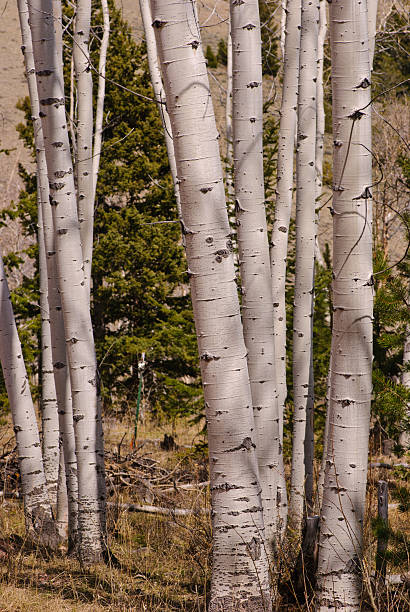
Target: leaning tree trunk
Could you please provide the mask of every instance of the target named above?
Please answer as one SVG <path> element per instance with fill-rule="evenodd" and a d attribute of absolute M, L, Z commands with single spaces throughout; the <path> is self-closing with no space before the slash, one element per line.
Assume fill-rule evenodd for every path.
<path fill-rule="evenodd" d="M 205 400 L 208 427 L 213 526 L 213 562 L 210 610 L 229 612 L 240 609 L 258 612 L 269 609 L 270 603 L 268 566 L 264 538 L 263 514 L 253 431 L 252 403 L 235 277 L 235 273 L 215 120 L 196 13 L 192 3 L 186 0 L 171 4 L 165 0 L 152 0 L 151 7 L 172 130 L 180 188 L 184 233 Z"/>
<path fill-rule="evenodd" d="M 271 256 L 272 294 L 274 310 L 274 335 L 275 339 L 276 383 L 279 400 L 279 411 L 280 443 L 283 444 L 283 414 L 287 394 L 286 377 L 286 321 L 285 290 L 288 238 L 293 188 L 293 161 L 297 114 L 297 95 L 298 89 L 301 5 L 301 0 L 287 0 L 286 27 L 284 53 L 284 63 L 283 84 L 279 133 L 275 217 L 271 238 Z M 285 490 L 281 514 L 283 522 L 286 522 L 287 510 Z"/>
<path fill-rule="evenodd" d="M 0 359 L 12 416 L 13 426 L 15 432 L 23 498 L 26 529 L 29 537 L 45 545 L 55 548 L 59 540 L 49 500 L 36 417 L 20 342 L 14 318 L 10 295 L 2 259 L 0 256 Z"/>
<path fill-rule="evenodd" d="M 278 487 L 278 475 L 284 463 L 279 442 L 279 421 L 276 385 L 273 326 L 273 313 L 269 251 L 265 206 L 263 160 L 263 107 L 261 41 L 258 0 L 248 0 L 242 3 L 232 0 L 230 4 L 230 16 L 233 58 L 233 85 L 232 89 L 233 111 L 233 142 L 235 203 L 240 276 L 241 280 L 243 333 L 246 347 L 254 415 L 256 445 L 263 504 L 265 531 L 268 552 L 272 553 L 279 526 L 277 503 L 277 497 L 283 493 Z"/>
<path fill-rule="evenodd" d="M 75 170 L 77 181 L 77 198 L 78 216 L 80 224 L 80 231 L 83 254 L 84 276 L 86 287 L 90 292 L 93 239 L 94 200 L 93 155 L 93 83 L 90 62 L 89 46 L 91 15 L 91 0 L 77 0 L 73 42 L 73 59 L 77 85 L 77 97 L 76 101 L 77 115 L 76 154 Z"/>
<path fill-rule="evenodd" d="M 70 383 L 66 353 L 66 346 L 60 296 L 57 285 L 57 277 L 55 243 L 51 208 L 49 198 L 49 186 L 38 95 L 31 36 L 27 0 L 19 0 L 19 11 L 21 30 L 34 131 L 37 171 L 37 182 L 40 195 L 38 217 L 39 215 L 39 236 L 42 230 L 46 260 L 46 269 L 40 264 L 40 283 L 42 274 L 47 274 L 47 293 L 50 322 L 52 357 L 53 371 L 57 398 L 59 429 L 59 434 L 63 440 L 65 463 L 66 485 L 68 493 L 68 510 L 69 518 L 68 531 L 69 549 L 73 548 L 76 540 L 77 526 L 77 501 L 78 495 L 77 472 Z M 59 478 L 58 485 L 59 489 L 64 485 Z M 62 47 L 58 46 L 58 51 L 61 57 Z M 57 497 L 63 496 L 60 491 Z"/>
<path fill-rule="evenodd" d="M 360 609 L 362 548 L 367 472 L 368 443 L 372 382 L 371 375 L 372 353 L 372 265 L 371 152 L 370 76 L 367 13 L 366 3 L 358 3 L 351 0 L 334 0 L 330 5 L 330 24 L 332 64 L 333 135 L 334 147 L 333 170 L 333 218 L 334 222 L 333 243 L 333 320 L 330 379 L 329 430 L 323 499 L 320 524 L 319 557 L 317 578 L 319 610 L 339 609 L 355 611 Z"/>
<path fill-rule="evenodd" d="M 107 0 L 101 0 L 103 20 L 103 34 L 100 48 L 98 74 L 99 72 L 96 108 L 95 129 L 93 147 L 92 169 L 93 181 L 92 202 L 94 203 L 95 199 L 98 176 L 99 171 L 102 142 L 103 121 L 105 94 L 105 84 L 106 62 L 110 31 L 110 17 L 108 4 Z"/>
<path fill-rule="evenodd" d="M 169 117 L 166 102 L 165 91 L 163 86 L 161 73 L 158 63 L 158 57 L 155 36 L 152 26 L 152 22 L 151 9 L 149 0 L 140 0 L 140 7 L 147 49 L 147 56 L 152 86 L 154 91 L 154 95 L 159 111 L 164 132 L 165 141 L 172 179 L 173 183 L 178 215 L 181 219 L 181 208 L 179 188 L 179 183 L 177 175 L 177 171 L 171 123 Z"/>
<path fill-rule="evenodd" d="M 305 490 L 306 483 L 306 501 L 308 508 L 312 509 L 313 469 L 313 336 L 314 278 L 316 223 L 315 205 L 316 201 L 316 175 L 315 162 L 316 140 L 316 102 L 318 21 L 319 17 L 318 4 L 309 0 L 302 0 L 298 105 L 298 119 L 296 165 L 296 247 L 293 324 L 293 383 L 294 405 L 291 482 L 289 512 L 289 520 L 292 527 L 298 534 L 301 530 L 304 510 Z"/>
<path fill-rule="evenodd" d="M 33 0 L 29 5 L 31 29 L 45 145 L 51 202 L 56 239 L 55 245 L 59 283 L 64 322 L 71 382 L 78 472 L 78 502 L 79 510 L 78 523 L 80 559 L 85 562 L 93 562 L 102 559 L 105 544 L 101 516 L 103 500 L 99 499 L 97 464 L 97 371 L 87 286 L 84 279 L 83 260 L 74 181 L 65 112 L 62 65 L 55 51 L 55 38 L 51 0 Z"/>

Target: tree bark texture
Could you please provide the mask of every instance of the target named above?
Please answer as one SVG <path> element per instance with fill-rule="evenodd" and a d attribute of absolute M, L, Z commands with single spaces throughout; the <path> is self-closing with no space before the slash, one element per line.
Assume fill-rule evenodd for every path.
<path fill-rule="evenodd" d="M 360 609 L 362 537 L 365 503 L 371 392 L 373 282 L 372 278 L 371 138 L 369 41 L 366 3 L 358 3 L 351 0 L 334 0 L 330 5 L 330 23 L 332 67 L 333 133 L 334 146 L 333 165 L 333 319 L 330 382 L 329 427 L 323 501 L 321 512 L 318 575 L 318 590 L 319 610 L 323 611 L 341 608 L 351 611 Z"/>
<path fill-rule="evenodd" d="M 263 159 L 263 107 L 261 41 L 258 0 L 249 0 L 239 3 L 235 0 L 231 0 L 230 9 L 233 62 L 233 142 L 235 203 L 240 274 L 241 279 L 243 332 L 246 348 L 255 424 L 256 448 L 263 502 L 265 533 L 269 553 L 273 549 L 279 527 L 277 497 L 282 498 L 282 489 L 278 489 L 279 475 L 283 470 L 283 459 L 279 437 L 279 419 L 276 387 L 270 261 L 265 206 Z"/>
<path fill-rule="evenodd" d="M 48 198 L 48 185 L 46 181 L 45 193 L 47 200 L 42 202 L 41 181 L 37 180 L 38 220 L 38 238 L 39 260 L 40 292 L 41 332 L 41 404 L 42 426 L 42 448 L 45 474 L 47 482 L 51 506 L 55 511 L 57 503 L 58 475 L 59 471 L 59 422 L 57 397 L 54 377 L 50 317 L 48 294 L 48 284 L 47 265 L 42 214 L 43 205 L 49 205 Z"/>
<path fill-rule="evenodd" d="M 93 562 L 102 559 L 104 545 L 101 527 L 101 505 L 105 502 L 99 498 L 96 448 L 97 444 L 97 375 L 93 336 L 89 305 L 89 295 L 84 276 L 82 249 L 77 211 L 77 204 L 65 112 L 62 65 L 55 51 L 55 38 L 51 0 L 33 0 L 29 6 L 32 37 L 48 172 L 51 203 L 53 218 L 59 287 L 64 320 L 66 342 L 71 382 L 78 476 L 79 538 L 79 557 L 84 562 Z"/>
<path fill-rule="evenodd" d="M 75 169 L 77 180 L 77 201 L 81 240 L 83 253 L 84 279 L 88 291 L 90 291 L 93 241 L 94 195 L 93 182 L 93 86 L 92 73 L 90 65 L 89 45 L 91 14 L 91 0 L 77 0 L 73 44 L 73 58 L 77 87 L 77 102 L 76 106 L 77 110 L 76 157 Z"/>
<path fill-rule="evenodd" d="M 105 86 L 106 59 L 110 33 L 110 20 L 109 9 L 107 0 L 101 0 L 103 19 L 103 34 L 101 42 L 99 60 L 99 66 L 98 70 L 99 74 L 96 108 L 95 128 L 93 148 L 92 166 L 93 184 L 92 201 L 94 205 L 98 177 L 100 161 L 102 142 L 103 116 L 104 112 Z"/>
<path fill-rule="evenodd" d="M 32 400 L 29 383 L 14 317 L 9 290 L 3 264 L 2 258 L 0 258 L 0 359 L 11 412 L 16 441 L 19 462 L 26 528 L 29 537 L 55 549 L 58 543 L 58 537 L 49 500 L 39 435 L 34 406 Z"/>
<path fill-rule="evenodd" d="M 65 334 L 57 276 L 55 242 L 52 214 L 49 198 L 49 186 L 43 134 L 41 119 L 30 28 L 27 0 L 19 0 L 19 11 L 26 70 L 34 129 L 34 135 L 36 152 L 37 174 L 38 187 L 41 195 L 39 213 L 39 227 L 43 229 L 44 244 L 46 257 L 47 289 L 48 304 L 49 310 L 53 369 L 58 408 L 59 434 L 63 441 L 65 461 L 65 472 L 67 479 L 69 523 L 68 533 L 70 549 L 76 540 L 77 526 L 77 503 L 78 493 L 77 472 L 70 383 L 66 352 Z M 57 36 L 57 50 L 62 60 L 62 47 Z M 56 17 L 55 24 L 61 28 L 61 22 Z M 40 277 L 44 271 L 41 265 Z"/>
<path fill-rule="evenodd" d="M 253 414 L 245 347 L 242 329 L 218 141 L 218 136 L 195 7 L 189 0 L 179 0 L 171 4 L 165 0 L 152 0 L 151 7 L 173 136 L 178 175 L 180 182 L 181 203 L 192 298 L 199 352 L 208 426 L 213 532 L 213 563 L 210 611 L 250 610 L 257 612 L 269 609 L 270 601 L 268 566 L 265 545 L 262 505 L 255 447 Z"/>
<path fill-rule="evenodd" d="M 286 26 L 285 39 L 283 84 L 278 145 L 278 154 L 275 217 L 271 238 L 271 258 L 272 292 L 274 311 L 274 329 L 277 389 L 279 400 L 279 412 L 280 440 L 283 444 L 283 412 L 287 394 L 286 379 L 286 323 L 285 290 L 288 238 L 293 188 L 293 162 L 297 115 L 297 101 L 299 70 L 300 29 L 301 9 L 301 0 L 287 0 Z M 286 523 L 287 509 L 286 498 L 283 500 L 282 519 Z"/>
<path fill-rule="evenodd" d="M 304 509 L 306 481 L 307 505 L 312 505 L 313 471 L 313 403 L 314 399 L 313 376 L 313 321 L 314 299 L 314 276 L 316 221 L 315 205 L 316 197 L 316 172 L 315 167 L 316 133 L 317 48 L 319 9 L 318 3 L 307 0 L 302 0 L 298 104 L 297 108 L 298 118 L 296 165 L 296 248 L 293 323 L 293 384 L 294 406 L 291 485 L 289 511 L 289 519 L 292 526 L 297 532 L 301 532 Z"/>
<path fill-rule="evenodd" d="M 159 111 L 164 132 L 165 141 L 172 179 L 174 187 L 178 215 L 181 219 L 181 206 L 178 180 L 171 123 L 166 104 L 165 90 L 163 86 L 161 73 L 158 62 L 158 56 L 154 31 L 152 25 L 152 18 L 149 0 L 140 0 L 140 7 L 147 49 L 148 64 L 149 68 L 152 86 L 154 91 L 154 95 Z"/>

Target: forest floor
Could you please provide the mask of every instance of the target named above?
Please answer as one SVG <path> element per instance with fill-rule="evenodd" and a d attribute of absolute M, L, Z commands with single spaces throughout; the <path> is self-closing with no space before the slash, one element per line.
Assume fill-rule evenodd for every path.
<path fill-rule="evenodd" d="M 211 536 L 207 457 L 203 438 L 197 425 L 179 420 L 173 429 L 169 424 L 145 423 L 139 427 L 137 445 L 132 449 L 133 422 L 131 418 L 120 420 L 106 419 L 106 467 L 109 498 L 108 519 L 109 545 L 112 556 L 108 563 L 84 570 L 75 559 L 67 559 L 65 546 L 53 555 L 32 546 L 25 540 L 22 506 L 18 494 L 18 467 L 15 459 L 13 433 L 8 419 L 0 428 L 0 485 L 3 493 L 0 502 L 0 611 L 58 612 L 62 611 L 169 612 L 174 611 L 197 612 L 205 611 L 210 578 L 211 556 Z M 369 471 L 368 516 L 366 531 L 366 559 L 374 559 L 376 540 L 370 529 L 370 517 L 375 517 L 377 505 L 376 488 L 378 478 L 388 479 L 392 489 L 405 485 L 405 475 L 392 470 L 378 468 Z M 295 547 L 289 546 L 290 551 L 280 551 L 281 588 L 276 610 L 313 610 L 311 603 L 293 601 L 292 592 L 291 569 L 295 561 Z M 391 586 L 372 607 L 367 591 L 364 609 L 398 611 L 410 609 L 408 585 Z M 390 525 L 392 529 L 410 532 L 408 519 L 393 505 L 390 510 Z M 397 576 L 407 573 L 409 568 L 395 564 L 393 560 L 386 571 Z M 169 514 L 128 511 L 129 503 L 140 508 L 154 507 Z M 393 462 L 392 458 L 378 457 L 376 461 Z M 180 515 L 178 509 L 188 510 L 187 515 Z"/>

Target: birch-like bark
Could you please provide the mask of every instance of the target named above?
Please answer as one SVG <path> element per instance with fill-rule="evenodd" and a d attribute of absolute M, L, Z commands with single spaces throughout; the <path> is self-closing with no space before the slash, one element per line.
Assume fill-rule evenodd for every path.
<path fill-rule="evenodd" d="M 368 8 L 368 24 L 369 46 L 369 53 L 370 69 L 373 70 L 373 64 L 375 49 L 375 42 L 377 27 L 377 18 L 378 4 L 378 0 L 368 0 L 367 4 Z"/>
<path fill-rule="evenodd" d="M 237 291 L 216 125 L 197 18 L 193 4 L 188 0 L 179 0 L 171 4 L 165 0 L 152 0 L 151 7 L 172 130 L 180 188 L 182 212 L 194 315 L 199 351 L 208 427 L 213 530 L 213 561 L 210 612 L 231 612 L 237 610 L 261 612 L 270 608 L 269 577 L 265 544 L 262 505 L 253 431 L 252 403 Z"/>
<path fill-rule="evenodd" d="M 38 428 L 20 342 L 14 318 L 10 295 L 2 259 L 0 256 L 0 359 L 11 412 L 17 447 L 23 499 L 26 529 L 29 537 L 55 549 L 58 543 L 58 537 L 50 503 L 49 501 Z"/>
<path fill-rule="evenodd" d="M 51 208 L 49 198 L 49 187 L 43 135 L 41 120 L 34 61 L 27 0 L 19 0 L 18 5 L 27 78 L 32 115 L 37 169 L 37 183 L 40 196 L 39 201 L 39 230 L 42 230 L 46 260 L 47 286 L 47 293 L 50 322 L 52 360 L 58 411 L 59 431 L 64 441 L 68 495 L 69 503 L 69 527 L 68 531 L 69 549 L 73 546 L 76 539 L 77 527 L 77 499 L 78 495 L 76 459 L 69 374 L 67 365 L 65 335 L 60 296 L 57 285 L 57 276 L 54 233 Z M 61 41 L 57 38 L 56 50 L 62 60 L 62 50 Z M 54 23 L 59 23 L 58 18 L 58 12 Z M 42 265 L 40 274 L 45 271 Z"/>
<path fill-rule="evenodd" d="M 88 292 L 90 292 L 93 239 L 94 199 L 93 150 L 93 86 L 92 73 L 90 65 L 89 44 L 91 16 L 91 0 L 77 0 L 73 42 L 73 58 L 77 87 L 77 112 L 76 155 L 75 169 L 77 181 L 77 200 L 78 214 L 83 255 L 84 279 Z"/>
<path fill-rule="evenodd" d="M 62 444 L 60 444 L 59 470 L 58 477 L 57 503 L 56 514 L 56 522 L 58 533 L 62 539 L 66 539 L 68 535 L 69 512 L 68 511 L 68 498 L 66 480 L 65 464 L 64 455 L 64 450 Z"/>
<path fill-rule="evenodd" d="M 225 111 L 226 129 L 226 153 L 227 175 L 226 179 L 228 198 L 228 206 L 229 208 L 233 205 L 234 195 L 234 190 L 233 173 L 232 169 L 233 165 L 233 134 L 232 119 L 233 111 L 232 107 L 233 65 L 232 39 L 231 32 L 231 24 L 229 21 L 229 27 L 227 45 L 227 78 L 226 101 Z M 229 217 L 231 221 L 231 211 L 229 210 Z"/>
<path fill-rule="evenodd" d="M 276 386 L 273 326 L 273 313 L 269 251 L 265 206 L 263 160 L 263 107 L 261 41 L 258 0 L 247 0 L 241 3 L 231 0 L 230 5 L 231 31 L 233 55 L 233 142 L 235 203 L 240 274 L 241 279 L 243 332 L 246 348 L 254 414 L 256 445 L 263 504 L 265 530 L 268 552 L 272 552 L 278 529 L 277 487 L 279 464 L 283 459 L 279 442 L 279 418 Z"/>
<path fill-rule="evenodd" d="M 50 321 L 50 313 L 48 295 L 48 277 L 42 213 L 42 206 L 49 205 L 48 201 L 42 202 L 41 181 L 37 179 L 38 221 L 38 238 L 39 260 L 40 293 L 41 331 L 41 403 L 42 425 L 42 448 L 45 474 L 48 486 L 49 498 L 52 508 L 56 510 L 57 498 L 59 463 L 59 429 L 58 406 L 53 367 L 52 343 Z M 47 187 L 47 175 L 44 176 L 43 183 Z M 48 199 L 48 187 L 44 194 Z"/>
<path fill-rule="evenodd" d="M 316 199 L 316 171 L 315 167 L 316 131 L 317 46 L 319 11 L 318 3 L 307 0 L 302 0 L 298 102 L 297 111 L 296 192 L 296 248 L 294 294 L 293 327 L 293 384 L 294 406 L 292 460 L 289 518 L 292 527 L 298 534 L 301 530 L 304 510 L 305 490 L 305 480 L 309 477 L 306 488 L 310 499 L 306 499 L 307 505 L 312 505 L 313 452 L 305 453 L 306 447 L 313 444 L 313 434 L 312 430 L 314 390 L 313 385 L 313 321 L 314 299 L 314 276 L 316 221 L 315 205 Z"/>
<path fill-rule="evenodd" d="M 287 394 L 286 377 L 286 322 L 285 291 L 286 269 L 289 227 L 291 210 L 293 187 L 293 161 L 297 114 L 297 101 L 299 70 L 300 27 L 301 11 L 301 0 L 287 0 L 285 48 L 282 99 L 278 146 L 277 180 L 276 193 L 275 218 L 271 238 L 271 257 L 272 291 L 274 310 L 274 329 L 277 387 L 279 399 L 280 436 L 281 444 L 283 440 L 283 412 Z M 286 512 L 283 518 L 286 520 Z"/>
<path fill-rule="evenodd" d="M 158 62 L 158 56 L 155 36 L 152 24 L 151 8 L 148 0 L 140 0 L 140 7 L 147 49 L 147 54 L 149 70 L 155 98 L 161 118 L 172 179 L 174 188 L 178 215 L 181 220 L 181 206 L 179 189 L 179 185 L 171 124 L 166 104 L 165 90 L 163 86 L 161 73 Z"/>
<path fill-rule="evenodd" d="M 107 0 L 101 0 L 103 20 L 103 34 L 101 42 L 99 57 L 99 64 L 98 73 L 99 71 L 97 98 L 96 106 L 95 127 L 93 149 L 92 168 L 93 182 L 92 201 L 94 205 L 101 155 L 103 122 L 105 91 L 105 78 L 107 51 L 109 42 L 110 30 L 110 20 L 109 9 Z"/>
<path fill-rule="evenodd" d="M 323 167 L 324 145 L 325 122 L 324 99 L 323 77 L 324 59 L 324 45 L 327 33 L 327 15 L 326 0 L 319 0 L 319 24 L 317 46 L 317 71 L 316 94 L 316 149 L 315 156 L 316 178 L 316 199 L 320 198 L 322 192 L 323 180 Z"/>
<path fill-rule="evenodd" d="M 18 0 L 18 8 L 27 83 L 31 100 L 31 105 L 37 165 L 36 171 L 37 185 L 38 220 L 38 237 L 39 259 L 41 334 L 41 397 L 42 419 L 42 446 L 44 469 L 48 487 L 50 501 L 52 508 L 56 509 L 57 499 L 59 448 L 59 436 L 58 409 L 53 367 L 52 347 L 48 293 L 48 280 L 42 209 L 48 202 L 49 195 L 47 174 L 45 165 L 42 161 L 44 154 L 44 147 L 42 135 L 41 121 L 39 115 L 38 99 L 30 30 L 29 24 L 27 0 Z"/>
<path fill-rule="evenodd" d="M 319 556 L 317 577 L 319 610 L 340 609 L 354 611 L 360 610 L 361 594 L 361 565 L 367 470 L 368 442 L 372 383 L 371 376 L 372 352 L 372 265 L 371 152 L 370 73 L 367 14 L 366 3 L 359 4 L 351 0 L 334 0 L 330 5 L 330 25 L 332 65 L 333 138 L 334 142 L 333 173 L 334 189 L 333 206 L 333 320 L 330 379 L 329 429 L 323 500 L 320 524 Z"/>
<path fill-rule="evenodd" d="M 101 527 L 101 504 L 105 501 L 99 499 L 96 450 L 97 446 L 97 373 L 91 320 L 89 308 L 89 293 L 84 279 L 83 260 L 74 181 L 65 112 L 62 65 L 55 51 L 55 38 L 51 0 L 34 0 L 29 4 L 30 20 L 45 147 L 53 220 L 56 238 L 55 245 L 59 283 L 71 382 L 78 472 L 78 492 L 79 514 L 78 522 L 80 559 L 85 562 L 93 562 L 102 559 L 104 545 Z"/>

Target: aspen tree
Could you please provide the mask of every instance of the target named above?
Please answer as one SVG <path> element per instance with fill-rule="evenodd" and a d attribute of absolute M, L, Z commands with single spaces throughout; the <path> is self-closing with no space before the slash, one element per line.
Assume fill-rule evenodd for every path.
<path fill-rule="evenodd" d="M 55 548 L 58 543 L 58 537 L 49 499 L 36 416 L 18 334 L 14 318 L 10 295 L 2 259 L 0 256 L 0 359 L 11 412 L 16 441 L 24 505 L 25 523 L 27 532 L 30 538 L 37 540 L 42 544 Z"/>
<path fill-rule="evenodd" d="M 209 611 L 232 612 L 237 609 L 261 612 L 270 608 L 269 576 L 265 545 L 262 506 L 255 446 L 251 394 L 235 278 L 235 273 L 216 126 L 197 17 L 193 4 L 188 0 L 179 0 L 171 4 L 165 0 L 152 0 L 151 7 L 158 50 L 172 129 L 180 190 L 187 259 L 205 400 L 208 428 L 213 527 L 213 568 Z"/>
<path fill-rule="evenodd" d="M 271 237 L 271 256 L 272 294 L 274 310 L 274 331 L 277 387 L 279 402 L 279 413 L 280 443 L 283 444 L 283 412 L 287 394 L 286 379 L 286 324 L 285 291 L 286 270 L 288 239 L 293 187 L 293 161 L 297 114 L 297 100 L 299 69 L 300 28 L 301 10 L 301 0 L 287 0 L 284 54 L 284 61 L 283 84 L 278 145 L 277 179 L 276 192 L 275 217 Z M 282 511 L 282 520 L 286 522 L 286 504 Z"/>
<path fill-rule="evenodd" d="M 41 182 L 38 181 L 37 187 L 38 197 L 38 238 L 39 260 L 40 292 L 41 334 L 41 401 L 42 423 L 42 449 L 45 473 L 49 494 L 49 499 L 53 509 L 57 507 L 57 498 L 60 450 L 59 445 L 59 429 L 58 406 L 53 367 L 52 343 L 50 321 L 50 313 L 48 295 L 48 283 L 46 254 L 42 214 L 42 208 L 43 204 L 49 205 L 48 201 L 41 202 Z M 48 199 L 48 188 L 45 195 Z"/>
<path fill-rule="evenodd" d="M 41 397 L 42 419 L 42 448 L 45 474 L 49 492 L 49 498 L 52 508 L 56 509 L 57 499 L 59 452 L 59 434 L 58 409 L 53 367 L 50 313 L 48 295 L 48 281 L 42 209 L 44 205 L 49 205 L 49 196 L 47 175 L 44 157 L 44 147 L 42 135 L 41 122 L 39 115 L 38 100 L 30 31 L 29 26 L 27 0 L 18 0 L 17 4 L 19 16 L 26 76 L 30 97 L 35 99 L 31 104 L 36 154 L 37 170 L 38 234 L 40 293 L 41 338 Z"/>
<path fill-rule="evenodd" d="M 333 149 L 333 321 L 330 378 L 329 426 L 323 500 L 320 519 L 319 555 L 317 577 L 319 610 L 323 611 L 332 609 L 359 610 L 361 597 L 361 565 L 367 470 L 368 443 L 372 381 L 371 376 L 372 352 L 372 263 L 371 152 L 370 75 L 367 3 L 357 3 L 352 0 L 334 0 L 330 5 L 330 31 L 332 62 Z"/>
<path fill-rule="evenodd" d="M 73 49 L 73 62 L 77 85 L 77 96 L 76 100 L 77 116 L 75 172 L 77 180 L 77 202 L 83 257 L 85 283 L 89 292 L 91 284 L 91 275 L 93 236 L 94 203 L 93 146 L 93 83 L 90 63 L 89 46 L 91 15 L 91 0 L 77 0 L 74 26 Z"/>
<path fill-rule="evenodd" d="M 94 562 L 102 558 L 104 548 L 101 516 L 104 499 L 98 499 L 104 494 L 99 489 L 97 469 L 97 388 L 97 372 L 87 286 L 84 277 L 82 251 L 72 164 L 65 114 L 62 65 L 56 52 L 51 0 L 33 0 L 29 5 L 31 30 L 45 146 L 54 227 L 58 276 L 71 381 L 78 476 L 78 530 L 79 534 L 78 551 L 82 562 Z"/>
<path fill-rule="evenodd" d="M 49 312 L 53 371 L 57 400 L 59 431 L 65 451 L 64 455 L 66 463 L 64 471 L 67 479 L 69 523 L 68 527 L 69 549 L 73 547 L 76 538 L 77 526 L 77 500 L 78 494 L 77 473 L 70 384 L 66 353 L 66 346 L 60 296 L 57 285 L 57 277 L 54 232 L 50 202 L 47 169 L 35 70 L 27 0 L 19 0 L 18 5 L 23 47 L 34 132 L 36 156 L 39 211 L 38 209 L 39 227 L 40 270 L 40 283 L 44 283 L 44 277 L 46 273 L 48 306 Z M 58 497 L 65 496 L 59 489 L 65 485 L 59 477 L 57 497 L 57 504 L 61 511 L 62 506 L 58 502 Z M 42 241 L 44 239 L 44 249 L 46 260 L 46 269 L 41 261 Z M 62 59 L 62 45 L 56 48 Z M 57 455 L 56 462 L 59 471 Z"/>
<path fill-rule="evenodd" d="M 278 527 L 277 507 L 279 463 L 283 459 L 279 442 L 279 420 L 275 373 L 274 339 L 273 334 L 273 313 L 269 251 L 265 206 L 263 162 L 263 106 L 261 40 L 258 0 L 248 0 L 240 3 L 230 0 L 230 15 L 233 61 L 232 75 L 234 180 L 237 233 L 242 300 L 242 316 L 244 339 L 247 350 L 247 356 L 255 423 L 256 447 L 262 493 L 266 541 L 271 552 Z"/>
<path fill-rule="evenodd" d="M 289 518 L 294 529 L 299 532 L 302 525 L 306 484 L 306 499 L 308 506 L 312 507 L 313 471 L 313 327 L 314 293 L 314 276 L 316 221 L 315 205 L 316 199 L 316 170 L 315 166 L 316 132 L 317 47 L 319 10 L 318 3 L 310 0 L 302 0 L 298 102 L 297 111 L 296 194 L 296 248 L 293 323 L 293 385 L 294 407 L 291 485 L 289 509 Z"/>
<path fill-rule="evenodd" d="M 327 33 L 327 4 L 326 0 L 319 0 L 319 24 L 317 46 L 317 71 L 316 94 L 316 150 L 315 154 L 316 184 L 317 188 L 316 193 L 317 202 L 320 197 L 322 192 L 323 178 L 324 135 L 325 131 L 324 91 L 323 84 L 324 52 L 324 45 Z"/>
<path fill-rule="evenodd" d="M 152 26 L 152 22 L 151 9 L 149 0 L 140 0 L 140 8 L 146 42 L 148 63 L 155 99 L 160 113 L 164 134 L 167 152 L 174 189 L 178 214 L 181 219 L 181 207 L 176 164 L 171 124 L 166 105 L 165 91 L 163 86 L 161 73 L 158 62 L 158 58 L 155 35 Z"/>
<path fill-rule="evenodd" d="M 96 109 L 95 126 L 93 146 L 92 168 L 93 182 L 92 201 L 94 206 L 99 169 L 102 143 L 102 129 L 104 109 L 105 91 L 105 82 L 106 62 L 110 31 L 110 17 L 108 4 L 107 0 L 101 0 L 103 19 L 103 34 L 100 48 L 98 74 L 99 72 Z"/>

